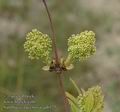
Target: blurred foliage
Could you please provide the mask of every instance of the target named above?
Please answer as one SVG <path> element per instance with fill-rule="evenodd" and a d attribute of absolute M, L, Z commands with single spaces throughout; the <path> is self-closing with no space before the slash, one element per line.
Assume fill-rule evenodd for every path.
<path fill-rule="evenodd" d="M 120 21 L 119 11 L 120 11 L 119 7 L 120 3 L 119 0 L 113 0 L 107 1 L 107 6 L 103 5 L 106 4 L 105 0 L 98 0 L 100 2 L 93 0 L 92 4 L 90 0 L 83 1 L 81 0 L 76 1 L 72 0 L 61 1 L 57 0 L 49 1 L 47 0 L 48 5 L 51 12 L 55 27 L 56 34 L 57 38 L 57 45 L 60 49 L 58 50 L 61 57 L 63 53 L 67 55 L 67 40 L 69 36 L 74 33 L 75 34 L 85 30 L 92 30 L 96 33 L 97 47 L 97 52 L 95 56 L 86 61 L 80 63 L 76 63 L 75 69 L 64 73 L 65 79 L 64 81 L 66 90 L 74 94 L 76 94 L 73 87 L 69 82 L 69 77 L 71 77 L 81 86 L 79 87 L 87 88 L 97 84 L 100 84 L 104 90 L 106 105 L 105 112 L 119 112 L 120 106 L 120 70 L 119 71 L 120 63 L 120 54 L 119 56 L 120 40 L 119 38 L 120 34 L 120 27 L 119 19 Z M 36 28 L 42 32 L 51 35 L 49 24 L 46 12 L 42 3 L 42 1 L 38 0 L 0 0 L 0 100 L 0 106 L 2 107 L 5 95 L 9 95 L 14 94 L 18 95 L 21 94 L 30 95 L 32 94 L 41 98 L 36 101 L 41 105 L 56 105 L 57 108 L 53 111 L 58 112 L 63 110 L 60 92 L 59 91 L 57 78 L 56 74 L 54 74 L 42 71 L 41 67 L 43 66 L 41 62 L 29 60 L 24 52 L 23 48 L 23 44 L 25 40 L 25 36 L 27 32 L 31 31 L 31 29 Z M 37 110 L 34 111 L 37 112 Z M 43 110 L 40 111 L 43 112 Z"/>

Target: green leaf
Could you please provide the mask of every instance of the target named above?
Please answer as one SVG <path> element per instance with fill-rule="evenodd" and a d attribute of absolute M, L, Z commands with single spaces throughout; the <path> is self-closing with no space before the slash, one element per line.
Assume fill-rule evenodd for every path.
<path fill-rule="evenodd" d="M 70 66 L 66 66 L 66 69 L 69 70 L 73 69 L 74 67 L 74 65 L 72 64 L 68 65 Z"/>
<path fill-rule="evenodd" d="M 66 95 L 68 99 L 70 99 L 77 107 L 78 102 L 77 98 L 76 98 L 72 95 L 70 93 L 66 92 Z"/>
<path fill-rule="evenodd" d="M 73 80 L 70 78 L 70 80 L 76 89 L 78 93 L 78 94 L 82 94 L 81 91 Z"/>
<path fill-rule="evenodd" d="M 77 106 L 69 99 L 68 98 L 69 104 L 70 102 L 72 112 L 79 112 L 80 109 L 77 107 L 79 106 Z"/>
<path fill-rule="evenodd" d="M 102 92 L 100 87 L 98 86 L 94 86 L 96 87 L 93 87 L 89 89 L 87 89 L 89 90 L 85 92 L 84 91 L 83 96 L 78 97 L 79 102 L 78 100 L 78 102 L 81 112 L 103 112 L 103 105 L 104 105 Z"/>
<path fill-rule="evenodd" d="M 98 86 L 97 86 L 93 88 L 92 89 L 94 96 L 94 107 L 92 112 L 97 112 L 95 111 L 99 112 L 103 112 L 104 104 L 104 96 L 102 94 L 101 88 Z"/>
<path fill-rule="evenodd" d="M 92 109 L 94 105 L 94 98 L 92 93 L 90 93 L 92 92 L 88 93 L 87 97 L 86 95 L 85 108 L 86 112 L 91 112 Z"/>
<path fill-rule="evenodd" d="M 49 71 L 50 66 L 49 68 L 49 66 L 45 66 L 41 68 L 45 71 Z"/>

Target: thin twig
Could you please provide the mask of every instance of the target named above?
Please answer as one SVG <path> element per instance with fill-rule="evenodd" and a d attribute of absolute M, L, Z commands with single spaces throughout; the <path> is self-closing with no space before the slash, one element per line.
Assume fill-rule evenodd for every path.
<path fill-rule="evenodd" d="M 56 38 L 54 29 L 53 24 L 50 13 L 45 0 L 42 0 L 46 9 L 48 16 L 49 20 L 52 33 L 52 45 L 55 58 L 55 59 L 56 64 L 59 64 L 59 60 L 57 50 L 56 42 Z"/>
<path fill-rule="evenodd" d="M 52 33 L 52 45 L 54 53 L 55 59 L 55 61 L 58 68 L 59 66 L 59 59 L 57 51 L 56 40 L 55 32 L 54 29 L 53 24 L 50 13 L 45 0 L 42 0 L 46 9 L 48 16 L 49 20 Z M 69 108 L 69 104 L 65 93 L 63 81 L 61 72 L 60 74 L 57 74 L 58 76 L 60 87 L 64 102 L 64 104 L 65 112 L 70 112 Z"/>
<path fill-rule="evenodd" d="M 62 74 L 58 74 L 58 78 L 61 91 L 61 93 L 63 97 L 64 102 L 64 106 L 65 112 L 70 112 L 69 103 L 66 95 L 65 92 L 63 81 Z"/>

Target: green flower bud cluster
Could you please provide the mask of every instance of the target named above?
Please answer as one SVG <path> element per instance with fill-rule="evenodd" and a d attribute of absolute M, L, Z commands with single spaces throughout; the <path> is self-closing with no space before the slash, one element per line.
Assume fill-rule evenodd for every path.
<path fill-rule="evenodd" d="M 78 97 L 78 104 L 80 108 L 80 112 L 103 112 L 103 105 L 104 105 L 103 101 L 103 97 L 101 89 L 101 87 L 97 86 L 95 87 L 91 87 L 93 88 L 87 89 L 89 90 L 85 92 L 84 90 L 83 95 L 81 93 Z"/>
<path fill-rule="evenodd" d="M 47 34 L 44 34 L 40 32 L 36 29 L 33 29 L 32 32 L 29 32 L 26 37 L 26 42 L 24 44 L 24 48 L 26 52 L 27 52 L 30 59 L 42 59 L 42 61 L 47 62 L 48 62 L 50 57 L 50 53 L 52 49 L 52 42 L 50 38 L 49 38 Z"/>
<path fill-rule="evenodd" d="M 96 49 L 95 44 L 95 39 L 96 41 L 95 37 L 95 33 L 92 31 L 84 31 L 86 32 L 81 32 L 81 33 L 76 35 L 72 35 L 68 40 L 68 47 L 69 57 L 74 58 L 72 59 L 77 59 L 82 60 L 86 59 L 95 53 Z"/>
<path fill-rule="evenodd" d="M 60 61 L 59 66 L 62 71 L 73 69 L 73 64 L 72 64 L 75 59 L 82 60 L 86 59 L 95 53 L 96 49 L 95 44 L 95 36 L 94 32 L 90 31 L 84 31 L 86 32 L 81 32 L 81 33 L 76 35 L 72 35 L 68 40 L 68 51 L 69 53 L 67 58 L 62 61 Z M 54 62 L 52 65 L 53 59 L 51 59 L 50 54 L 52 50 L 52 41 L 47 34 L 44 34 L 37 30 L 38 29 L 33 29 L 32 31 L 27 34 L 25 43 L 24 44 L 24 48 L 27 53 L 28 53 L 28 57 L 31 59 L 40 59 L 45 63 L 48 65 L 43 68 L 45 70 L 50 70 L 51 66 L 54 66 L 54 68 L 53 72 L 56 68 L 56 66 Z"/>
<path fill-rule="evenodd" d="M 102 100 L 104 100 L 104 96 L 102 95 L 102 91 L 100 86 L 97 86 L 90 88 L 86 91 L 82 89 L 79 89 L 75 82 L 71 79 L 70 80 L 74 86 L 78 93 L 78 95 L 79 96 L 75 97 L 71 94 L 67 92 L 66 91 L 66 95 L 68 99 L 69 103 L 71 106 L 71 108 L 72 112 L 103 112 L 104 105 L 104 101 Z"/>

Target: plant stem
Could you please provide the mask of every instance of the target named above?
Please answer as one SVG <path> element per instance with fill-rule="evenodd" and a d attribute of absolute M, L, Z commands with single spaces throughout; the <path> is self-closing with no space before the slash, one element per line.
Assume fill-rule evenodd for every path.
<path fill-rule="evenodd" d="M 49 10 L 47 6 L 47 4 L 45 0 L 42 0 L 46 9 L 48 16 L 49 20 L 52 33 L 52 45 L 55 58 L 56 65 L 57 64 L 59 64 L 59 60 L 57 50 L 56 42 L 56 38 L 54 29 L 53 24 Z"/>
<path fill-rule="evenodd" d="M 64 108 L 65 112 L 70 112 L 69 104 L 66 96 L 63 82 L 62 74 L 58 74 L 58 78 L 61 91 L 61 93 L 63 97 L 64 104 Z"/>
<path fill-rule="evenodd" d="M 49 20 L 52 33 L 52 45 L 54 53 L 56 65 L 59 67 L 59 59 L 57 51 L 56 40 L 55 32 L 54 29 L 53 24 L 50 13 L 45 0 L 42 0 L 46 9 L 48 16 Z M 58 76 L 60 87 L 64 102 L 64 104 L 65 112 L 69 112 L 69 104 L 65 93 L 63 81 L 61 72 L 60 74 L 57 74 Z"/>

